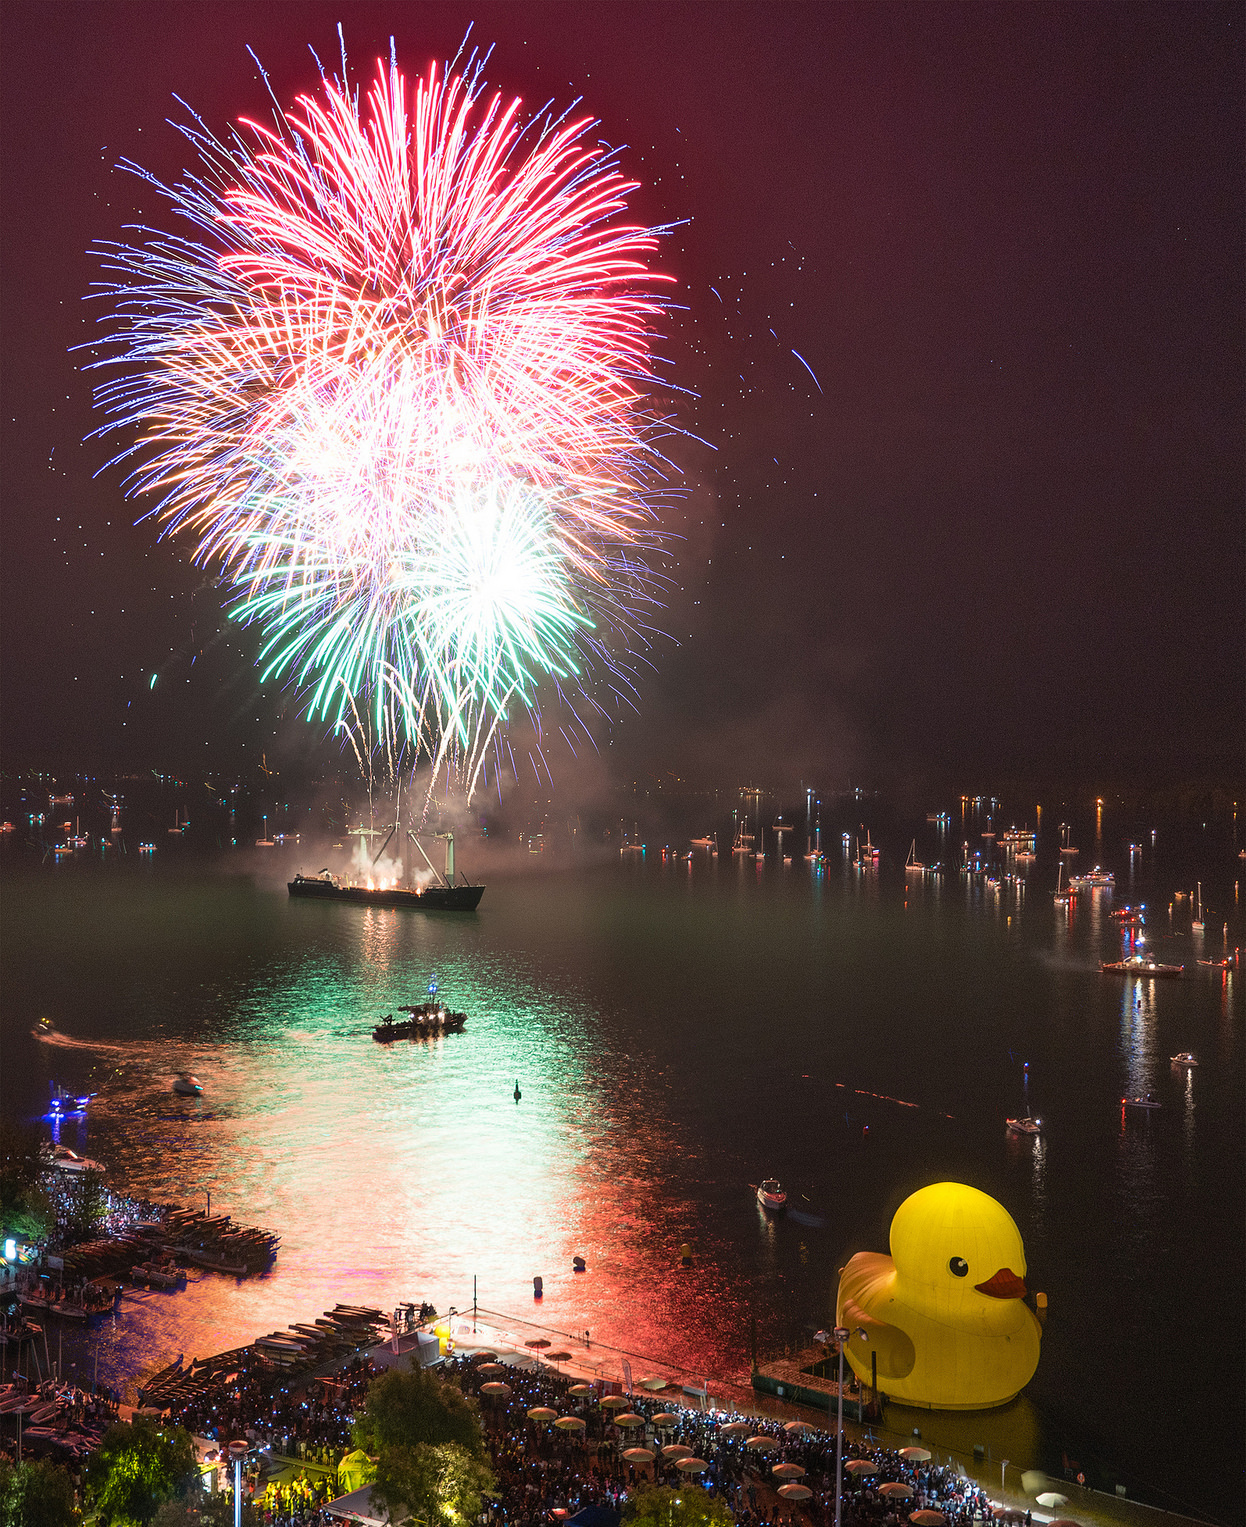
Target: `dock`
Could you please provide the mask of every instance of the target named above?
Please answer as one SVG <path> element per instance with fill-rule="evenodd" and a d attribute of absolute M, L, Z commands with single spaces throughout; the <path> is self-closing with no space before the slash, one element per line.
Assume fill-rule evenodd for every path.
<path fill-rule="evenodd" d="M 758 1364 L 752 1372 L 751 1383 L 755 1391 L 816 1410 L 833 1422 L 839 1410 L 838 1357 L 829 1355 L 826 1346 L 814 1346 L 793 1354 Z M 868 1397 L 868 1387 L 863 1389 L 845 1363 L 845 1379 L 843 1397 L 843 1416 L 860 1423 L 878 1419 L 878 1410 Z"/>

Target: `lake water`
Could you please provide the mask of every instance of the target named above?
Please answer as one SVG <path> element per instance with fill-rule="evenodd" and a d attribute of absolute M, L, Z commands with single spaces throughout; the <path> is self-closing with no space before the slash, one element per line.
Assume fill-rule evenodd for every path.
<path fill-rule="evenodd" d="M 1200 942 L 1172 885 L 1193 885 L 1194 868 L 1138 857 L 1132 896 L 1150 895 L 1156 951 L 1189 967 L 1179 982 L 1121 981 L 1098 973 L 1122 942 L 1109 911 L 1131 895 L 1124 859 L 1116 893 L 1085 896 L 1072 914 L 1053 908 L 1054 845 L 1045 845 L 1029 888 L 854 872 L 836 840 L 825 868 L 646 854 L 493 878 L 477 915 L 444 917 L 288 900 L 283 879 L 307 854 L 207 862 L 162 844 L 156 860 L 40 866 L 10 851 L 3 876 L 3 1103 L 30 1117 L 45 1107 L 50 1081 L 99 1090 L 87 1126 L 63 1125 L 64 1142 L 105 1160 L 113 1183 L 141 1196 L 204 1205 L 282 1236 L 274 1272 L 243 1283 L 207 1274 L 181 1295 L 141 1294 L 78 1355 L 116 1382 L 169 1360 L 223 1349 L 342 1301 L 388 1307 L 401 1298 L 470 1306 L 475 1278 L 481 1304 L 718 1376 L 746 1374 L 753 1321 L 762 1356 L 831 1323 L 837 1270 L 856 1249 L 886 1250 L 890 1214 L 911 1190 L 946 1177 L 974 1184 L 1004 1202 L 1025 1238 L 1029 1286 L 1050 1296 L 1040 1367 L 1025 1396 L 1002 1411 L 944 1419 L 890 1409 L 890 1425 L 1058 1469 L 1066 1454 L 1108 1487 L 1233 1518 L 1240 1514 L 1244 1288 L 1242 1250 L 1243 1073 L 1241 980 L 1195 962 L 1245 939 L 1228 845 L 1197 867 L 1214 913 Z M 444 997 L 469 1014 L 467 1032 L 432 1043 L 375 1046 L 371 1023 L 422 995 L 434 970 Z M 749 1185 L 774 1174 L 801 1218 L 766 1219 Z M 1007 1137 L 1004 1117 L 1029 1110 L 1045 1120 L 1040 1141 Z M 169 1081 L 183 1068 L 200 1076 L 203 1099 L 175 1099 Z M 1125 1118 L 1120 1096 L 1152 1091 L 1163 1108 Z M 57 1027 L 52 1042 L 29 1034 L 41 1015 Z M 1169 1066 L 1184 1049 L 1200 1056 L 1196 1072 Z M 533 1275 L 546 1291 L 534 1314 Z"/>

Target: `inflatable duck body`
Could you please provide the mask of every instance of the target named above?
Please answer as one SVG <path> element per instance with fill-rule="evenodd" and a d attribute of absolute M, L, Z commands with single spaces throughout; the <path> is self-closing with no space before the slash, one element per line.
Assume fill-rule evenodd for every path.
<path fill-rule="evenodd" d="M 946 1181 L 923 1188 L 906 1199 L 895 1213 L 890 1230 L 891 1256 L 860 1252 L 842 1269 L 837 1298 L 837 1323 L 853 1332 L 844 1350 L 852 1369 L 867 1385 L 871 1379 L 871 1352 L 877 1353 L 878 1386 L 896 1402 L 942 1409 L 975 1409 L 1001 1405 L 1014 1397 L 1031 1378 L 1038 1364 L 1041 1326 L 1024 1301 L 1026 1267 L 1021 1235 L 1010 1215 L 994 1199 L 972 1187 Z"/>

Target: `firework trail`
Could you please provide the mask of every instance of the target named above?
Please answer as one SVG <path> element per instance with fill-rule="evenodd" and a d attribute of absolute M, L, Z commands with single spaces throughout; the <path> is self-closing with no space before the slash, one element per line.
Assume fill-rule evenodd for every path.
<path fill-rule="evenodd" d="M 625 220 L 630 183 L 585 119 L 523 118 L 520 102 L 486 94 L 481 62 L 427 71 L 412 94 L 391 59 L 361 102 L 341 76 L 264 124 L 246 120 L 223 142 L 198 123 L 181 128 L 197 152 L 196 172 L 167 187 L 130 162 L 193 227 L 188 236 L 142 228 L 137 243 L 101 245 L 110 332 L 97 365 L 112 368 L 95 393 L 110 431 L 126 431 L 127 493 L 150 498 L 163 532 L 192 536 L 195 562 L 220 567 L 234 619 L 260 624 L 263 675 L 295 683 L 312 719 L 331 722 L 401 755 L 458 762 L 469 789 L 512 704 L 535 710 L 541 680 L 576 686 L 586 670 L 620 668 L 655 593 L 645 554 L 657 545 L 653 508 L 663 486 L 651 351 L 662 279 L 648 267 L 659 233 Z"/>

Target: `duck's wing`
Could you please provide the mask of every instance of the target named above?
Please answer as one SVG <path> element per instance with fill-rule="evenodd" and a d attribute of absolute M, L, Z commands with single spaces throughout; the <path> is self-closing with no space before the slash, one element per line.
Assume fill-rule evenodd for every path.
<path fill-rule="evenodd" d="M 872 1253 L 856 1254 L 841 1272 L 837 1304 L 837 1320 L 852 1333 L 847 1348 L 854 1367 L 863 1373 L 873 1371 L 871 1354 L 877 1354 L 877 1373 L 880 1378 L 901 1379 L 912 1371 L 917 1357 L 913 1343 L 904 1330 L 871 1312 L 885 1309 L 891 1298 L 891 1284 L 896 1274 L 891 1257 Z"/>

